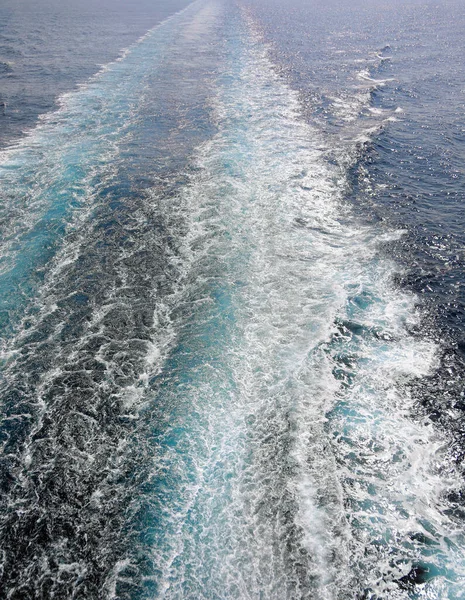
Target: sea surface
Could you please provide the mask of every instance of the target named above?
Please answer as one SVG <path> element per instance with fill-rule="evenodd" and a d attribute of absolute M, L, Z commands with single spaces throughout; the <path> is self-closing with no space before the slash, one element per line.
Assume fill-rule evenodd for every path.
<path fill-rule="evenodd" d="M 459 600 L 465 598 L 465 119 L 465 3 L 458 1 L 390 0 L 158 0 L 113 1 L 1 0 L 0 13 L 0 600 Z"/>

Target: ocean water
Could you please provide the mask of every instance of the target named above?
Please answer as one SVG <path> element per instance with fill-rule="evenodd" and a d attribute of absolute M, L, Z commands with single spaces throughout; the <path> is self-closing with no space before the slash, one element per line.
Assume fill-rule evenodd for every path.
<path fill-rule="evenodd" d="M 0 599 L 340 600 L 458 600 L 465 597 L 464 416 L 464 208 L 465 7 L 461 2 L 340 2 L 257 0 L 196 0 L 192 2 L 42 3 L 20 0 L 0 6 L 0 231 L 1 424 L 0 513 Z"/>

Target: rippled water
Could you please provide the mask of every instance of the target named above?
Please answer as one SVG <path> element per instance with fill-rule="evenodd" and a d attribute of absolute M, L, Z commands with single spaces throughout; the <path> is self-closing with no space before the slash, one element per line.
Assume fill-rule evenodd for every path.
<path fill-rule="evenodd" d="M 10 99 L 18 93 L 10 74 L 31 87 L 44 79 L 45 64 L 55 64 L 83 22 L 93 22 L 74 65 L 42 92 L 34 86 L 39 102 L 26 99 L 14 120 L 7 101 L 2 118 L 1 209 L 2 439 L 0 521 L 2 556 L 0 598 L 344 599 L 462 598 L 465 574 L 462 493 L 462 291 L 460 208 L 463 186 L 460 108 L 463 104 L 462 26 L 465 17 L 462 5 L 329 5 L 225 0 L 198 0 L 186 6 L 136 7 L 125 26 L 125 6 L 73 7 L 47 5 L 37 26 L 44 41 L 33 78 L 24 59 L 2 73 Z M 26 4 L 3 10 L 18 31 L 29 32 L 32 26 Z M 24 41 L 3 35 L 10 53 L 28 52 Z M 60 32 L 46 41 L 54 22 Z M 97 73 L 92 61 L 107 62 Z"/>

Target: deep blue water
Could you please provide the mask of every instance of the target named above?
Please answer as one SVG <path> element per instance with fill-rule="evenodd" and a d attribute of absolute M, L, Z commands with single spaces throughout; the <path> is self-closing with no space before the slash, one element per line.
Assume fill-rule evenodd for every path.
<path fill-rule="evenodd" d="M 465 597 L 464 416 L 465 317 L 464 208 L 465 6 L 459 2 L 349 2 L 222 0 L 61 3 L 5 0 L 0 8 L 0 217 L 1 439 L 0 476 L 0 598 L 238 600 L 460 599 Z"/>

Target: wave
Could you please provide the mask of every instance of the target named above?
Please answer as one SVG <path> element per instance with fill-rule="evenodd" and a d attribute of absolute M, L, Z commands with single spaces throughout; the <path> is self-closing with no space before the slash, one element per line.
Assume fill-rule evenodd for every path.
<path fill-rule="evenodd" d="M 0 60 L 0 73 L 6 74 L 10 74 L 13 72 L 14 68 L 14 64 L 12 61 Z"/>

